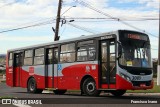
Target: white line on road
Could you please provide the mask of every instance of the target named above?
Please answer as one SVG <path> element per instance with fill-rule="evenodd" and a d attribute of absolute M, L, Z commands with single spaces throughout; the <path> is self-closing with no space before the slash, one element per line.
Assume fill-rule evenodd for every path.
<path fill-rule="evenodd" d="M 13 104 L 14 106 L 21 107 L 30 107 L 32 106 L 20 104 Z"/>

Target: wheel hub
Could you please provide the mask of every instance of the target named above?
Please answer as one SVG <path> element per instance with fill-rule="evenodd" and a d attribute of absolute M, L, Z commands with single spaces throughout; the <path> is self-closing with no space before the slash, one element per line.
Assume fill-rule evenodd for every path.
<path fill-rule="evenodd" d="M 31 82 L 30 86 L 30 90 L 33 91 L 35 87 L 35 83 L 33 82 Z"/>
<path fill-rule="evenodd" d="M 95 86 L 93 82 L 91 82 L 87 84 L 87 91 L 89 92 L 93 92 L 95 90 Z"/>

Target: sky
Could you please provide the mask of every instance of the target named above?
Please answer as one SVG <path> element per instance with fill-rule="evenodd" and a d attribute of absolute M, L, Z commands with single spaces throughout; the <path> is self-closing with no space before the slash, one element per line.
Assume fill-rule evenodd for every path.
<path fill-rule="evenodd" d="M 106 14 L 116 18 L 118 18 L 148 33 L 150 38 L 152 51 L 151 49 L 152 58 L 158 58 L 158 46 L 159 24 L 159 0 L 83 0 L 83 1 L 88 4 L 94 8 L 99 10 L 105 14 L 99 13 L 91 9 L 90 9 L 79 3 L 81 0 L 63 0 L 61 12 L 64 15 L 60 16 L 68 22 L 60 25 L 60 29 L 59 33 L 60 37 L 60 40 L 68 39 L 78 37 L 84 35 L 89 35 L 118 30 L 121 29 L 136 30 L 117 21 L 111 20 Z M 6 54 L 7 50 L 22 47 L 40 44 L 54 41 L 54 33 L 51 27 L 55 27 L 55 20 L 57 12 L 58 0 L 0 0 L 0 32 L 21 27 L 37 25 L 37 24 L 42 26 L 29 27 L 31 28 L 17 30 L 3 33 L 0 33 L 0 54 Z M 74 20 L 73 22 L 69 22 L 73 25 L 79 26 L 82 28 L 90 32 L 88 32 L 78 29 L 72 26 L 68 23 L 70 20 Z M 144 20 L 146 19 L 153 19 L 151 20 Z M 85 19 L 89 17 L 91 19 Z"/>

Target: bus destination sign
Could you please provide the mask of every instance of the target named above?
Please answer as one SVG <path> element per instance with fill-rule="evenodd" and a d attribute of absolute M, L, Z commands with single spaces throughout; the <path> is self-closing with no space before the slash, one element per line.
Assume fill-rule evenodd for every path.
<path fill-rule="evenodd" d="M 128 33 L 130 34 L 126 34 L 126 38 L 139 40 L 146 40 L 147 41 L 148 40 L 147 36 L 143 35 L 135 34 Z"/>

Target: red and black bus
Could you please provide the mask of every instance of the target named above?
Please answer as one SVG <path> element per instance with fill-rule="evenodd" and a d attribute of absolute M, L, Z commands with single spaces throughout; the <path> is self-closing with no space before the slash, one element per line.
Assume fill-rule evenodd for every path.
<path fill-rule="evenodd" d="M 137 31 L 121 30 L 117 31 L 111 32 L 93 35 L 87 36 L 82 36 L 77 38 L 65 40 L 57 41 L 49 43 L 38 45 L 21 48 L 10 50 L 9 49 L 7 53 L 6 70 L 6 81 L 7 85 L 14 87 L 20 87 L 27 88 L 28 93 L 40 93 L 46 88 L 52 88 L 55 94 L 64 94 L 68 90 L 81 90 L 82 93 L 90 96 L 94 96 L 99 95 L 101 91 L 109 92 L 116 96 L 120 96 L 124 94 L 128 90 L 142 90 L 151 89 L 153 86 L 153 74 L 152 69 L 151 58 L 150 41 L 148 35 Z"/>

